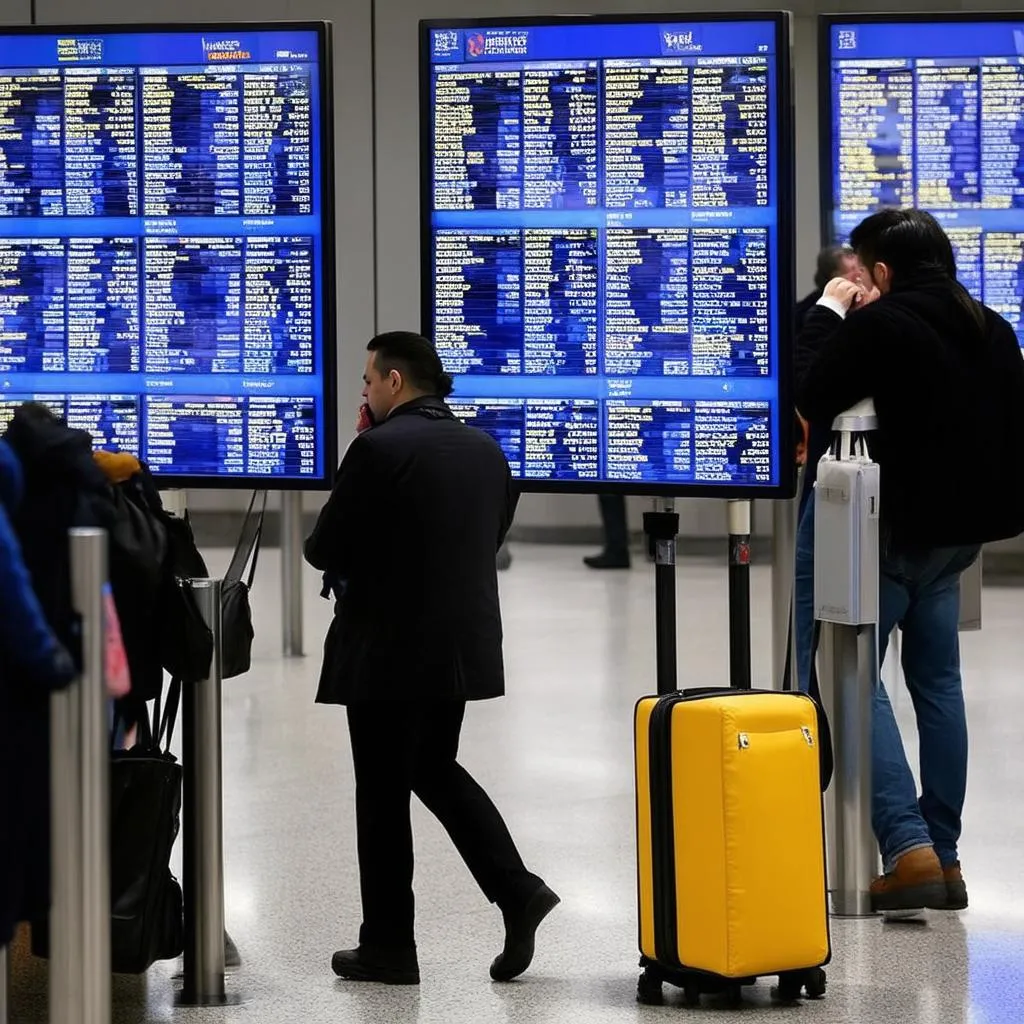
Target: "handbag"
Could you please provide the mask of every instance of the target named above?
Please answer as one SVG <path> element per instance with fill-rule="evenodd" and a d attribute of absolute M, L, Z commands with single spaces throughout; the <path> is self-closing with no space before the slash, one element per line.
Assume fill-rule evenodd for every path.
<path fill-rule="evenodd" d="M 221 674 L 224 680 L 245 674 L 251 666 L 251 650 L 254 634 L 249 596 L 256 572 L 265 516 L 267 492 L 253 492 L 222 587 Z M 250 571 L 245 572 L 247 563 Z"/>

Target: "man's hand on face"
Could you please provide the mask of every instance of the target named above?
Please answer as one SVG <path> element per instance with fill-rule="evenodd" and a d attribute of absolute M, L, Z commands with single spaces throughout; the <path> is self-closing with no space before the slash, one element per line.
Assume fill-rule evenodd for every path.
<path fill-rule="evenodd" d="M 831 299 L 841 305 L 847 312 L 861 304 L 861 297 L 864 291 L 859 285 L 842 277 L 835 277 L 827 284 L 823 292 L 823 297 Z"/>
<path fill-rule="evenodd" d="M 356 426 L 357 433 L 362 433 L 374 426 L 374 421 L 372 413 L 368 404 L 364 403 L 360 408 Z"/>

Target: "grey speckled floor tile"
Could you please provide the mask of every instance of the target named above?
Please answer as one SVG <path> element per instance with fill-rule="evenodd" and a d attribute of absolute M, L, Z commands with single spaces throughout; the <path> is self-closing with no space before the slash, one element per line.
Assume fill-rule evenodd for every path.
<path fill-rule="evenodd" d="M 501 945 L 501 918 L 480 896 L 438 825 L 416 809 L 418 937 L 424 983 L 416 990 L 339 983 L 328 969 L 332 950 L 353 943 L 358 923 L 351 769 L 342 713 L 312 706 L 319 656 L 284 663 L 278 656 L 277 552 L 267 552 L 254 593 L 257 643 L 253 673 L 225 685 L 225 814 L 228 924 L 246 962 L 228 981 L 246 999 L 239 1008 L 174 1010 L 175 964 L 158 965 L 146 979 L 116 979 L 114 1024 L 219 1022 L 239 1024 L 591 1024 L 690 1019 L 676 992 L 662 1009 L 637 1006 L 630 715 L 635 698 L 653 687 L 652 574 L 648 565 L 606 576 L 584 572 L 576 549 L 519 548 L 512 571 L 502 575 L 509 698 L 469 710 L 462 758 L 500 805 L 528 861 L 562 896 L 564 901 L 542 930 L 534 969 L 518 983 L 497 987 L 487 977 L 488 964 Z M 713 1001 L 703 1008 L 706 1019 L 722 1023 L 790 1020 L 814 1024 L 1017 1024 L 1024 1021 L 1024 892 L 1019 780 L 1024 772 L 1024 693 L 1018 681 L 1024 642 L 1019 626 L 1024 591 L 1002 588 L 986 593 L 985 630 L 964 636 L 963 653 L 972 736 L 972 775 L 963 851 L 973 909 L 962 916 L 933 914 L 923 922 L 884 925 L 877 921 L 836 921 L 827 999 L 793 1008 L 774 1006 L 767 983 L 748 992 L 741 1011 Z M 703 686 L 723 680 L 727 645 L 725 567 L 691 562 L 679 570 L 680 679 Z M 45 968 L 18 955 L 13 996 L 13 1024 L 44 1024 Z M 305 579 L 307 646 L 317 653 L 330 615 L 311 572 Z M 768 668 L 766 614 L 754 622 L 755 682 L 765 684 Z M 754 608 L 767 609 L 768 575 L 754 569 Z M 908 696 L 900 689 L 893 696 L 912 748 Z"/>

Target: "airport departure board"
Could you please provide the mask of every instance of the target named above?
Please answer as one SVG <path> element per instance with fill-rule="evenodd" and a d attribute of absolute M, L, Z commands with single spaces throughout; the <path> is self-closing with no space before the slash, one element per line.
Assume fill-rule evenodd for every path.
<path fill-rule="evenodd" d="M 836 16 L 822 19 L 823 51 L 830 55 L 821 92 L 823 107 L 823 225 L 828 238 L 843 241 L 862 218 L 884 206 L 915 206 L 932 212 L 948 232 L 956 253 L 959 280 L 976 296 L 1007 319 L 1024 345 L 1024 16 L 934 14 L 925 16 L 864 16 L 853 20 Z"/>
<path fill-rule="evenodd" d="M 791 102 L 786 14 L 667 21 L 654 18 L 565 18 L 524 21 L 424 22 L 421 27 L 422 240 L 423 327 L 456 382 L 450 405 L 459 416 L 497 438 L 522 489 L 774 497 L 792 493 L 792 418 L 789 374 L 792 291 Z"/>
<path fill-rule="evenodd" d="M 336 461 L 334 281 L 331 149 L 329 25 L 290 24 L 8 29 L 0 30 L 0 431 L 22 401 L 44 402 L 74 427 L 90 431 L 97 446 L 141 455 L 162 484 L 315 488 L 329 484 Z"/>

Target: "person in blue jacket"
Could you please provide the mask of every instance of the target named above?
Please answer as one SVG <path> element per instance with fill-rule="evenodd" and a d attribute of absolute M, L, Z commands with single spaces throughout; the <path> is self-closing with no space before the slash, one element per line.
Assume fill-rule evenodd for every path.
<path fill-rule="evenodd" d="M 50 629 L 30 580 L 10 517 L 20 501 L 23 479 L 19 460 L 6 442 L 0 440 L 0 837 L 0 948 L 10 942 L 15 924 L 46 913 L 49 899 L 49 693 L 68 684 L 75 675 L 74 661 Z"/>

